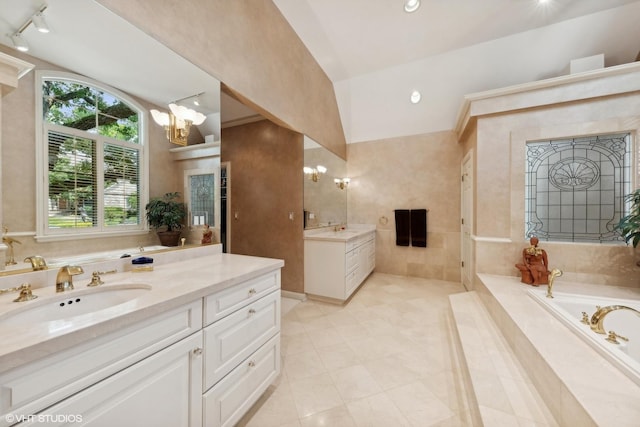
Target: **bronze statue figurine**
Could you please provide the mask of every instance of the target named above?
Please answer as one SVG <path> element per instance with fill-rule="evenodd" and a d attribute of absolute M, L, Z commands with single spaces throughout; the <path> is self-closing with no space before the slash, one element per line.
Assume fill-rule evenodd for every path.
<path fill-rule="evenodd" d="M 208 244 L 212 243 L 212 238 L 213 232 L 210 228 L 209 224 L 205 224 L 202 234 L 202 237 L 201 244 Z"/>
<path fill-rule="evenodd" d="M 548 260 L 546 252 L 538 246 L 539 241 L 537 237 L 532 237 L 530 240 L 530 247 L 523 249 L 522 256 L 522 263 L 514 265 L 521 271 L 521 282 L 535 286 L 549 283 L 549 276 L 550 272 L 548 268 Z"/>

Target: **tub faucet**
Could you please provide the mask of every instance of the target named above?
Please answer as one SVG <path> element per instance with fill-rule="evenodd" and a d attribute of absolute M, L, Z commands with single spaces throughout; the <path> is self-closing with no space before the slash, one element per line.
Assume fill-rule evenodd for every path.
<path fill-rule="evenodd" d="M 549 298 L 554 298 L 552 293 L 553 287 L 554 282 L 556 277 L 558 277 L 562 276 L 563 272 L 559 269 L 556 268 L 551 271 L 549 275 L 548 285 L 546 297 Z"/>
<path fill-rule="evenodd" d="M 640 311 L 637 310 L 631 307 L 620 305 L 609 305 L 611 306 L 598 307 L 596 311 L 592 316 L 590 322 L 590 326 L 593 331 L 600 334 L 606 334 L 603 323 L 606 316 L 610 313 L 614 311 L 621 310 L 628 310 L 634 312 L 640 317 Z"/>
<path fill-rule="evenodd" d="M 60 268 L 57 275 L 56 282 L 56 292 L 62 292 L 74 289 L 72 278 L 75 274 L 76 275 L 84 273 L 82 267 L 76 266 L 67 265 Z"/>

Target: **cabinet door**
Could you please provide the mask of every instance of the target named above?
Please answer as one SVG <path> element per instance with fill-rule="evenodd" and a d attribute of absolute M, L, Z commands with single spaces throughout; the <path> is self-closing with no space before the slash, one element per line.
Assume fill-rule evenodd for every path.
<path fill-rule="evenodd" d="M 84 342 L 7 372 L 0 375 L 0 427 L 11 425 L 5 421 L 4 414 L 35 414 L 91 386 L 200 330 L 202 326 L 202 303 L 200 299 L 194 302 L 115 331 Z"/>
<path fill-rule="evenodd" d="M 19 425 L 43 425 L 38 418 L 46 416 L 47 426 L 70 425 L 79 425 L 95 427 L 134 426 L 175 427 L 202 426 L 202 333 L 198 332 L 77 394 L 45 410 L 41 414 L 32 416 L 30 422 Z"/>

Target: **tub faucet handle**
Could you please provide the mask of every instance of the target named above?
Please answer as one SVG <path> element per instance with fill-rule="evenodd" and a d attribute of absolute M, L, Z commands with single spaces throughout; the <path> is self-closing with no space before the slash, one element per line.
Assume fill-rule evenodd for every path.
<path fill-rule="evenodd" d="M 582 316 L 581 323 L 585 324 L 590 325 L 590 319 L 588 313 L 583 311 L 582 314 Z"/>
<path fill-rule="evenodd" d="M 609 331 L 606 340 L 614 344 L 619 344 L 621 343 L 617 340 L 620 339 L 624 341 L 627 342 L 630 340 L 628 338 L 617 334 L 617 333 L 613 331 Z"/>

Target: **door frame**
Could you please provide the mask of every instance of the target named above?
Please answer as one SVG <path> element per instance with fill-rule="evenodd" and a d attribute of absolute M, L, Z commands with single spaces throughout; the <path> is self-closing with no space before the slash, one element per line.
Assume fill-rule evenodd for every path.
<path fill-rule="evenodd" d="M 461 230 L 461 281 L 466 290 L 469 291 L 473 289 L 473 273 L 474 269 L 473 244 L 474 199 L 474 153 L 472 149 L 464 155 L 461 164 Z M 465 212 L 467 217 L 465 219 Z"/>

